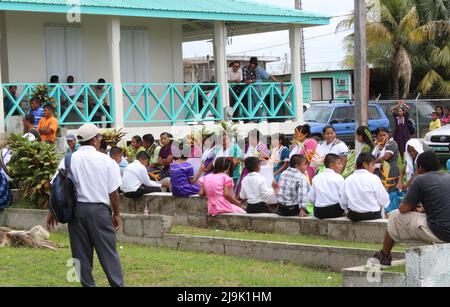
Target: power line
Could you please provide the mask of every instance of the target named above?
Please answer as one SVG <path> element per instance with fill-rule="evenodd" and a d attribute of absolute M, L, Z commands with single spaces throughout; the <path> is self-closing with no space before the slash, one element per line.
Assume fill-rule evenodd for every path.
<path fill-rule="evenodd" d="M 269 49 L 282 46 L 289 45 L 289 42 L 285 42 L 285 43 L 278 44 L 276 45 L 272 45 L 255 49 L 232 53 L 229 55 L 238 55 L 244 53 L 252 52 L 267 49 Z M 303 39 L 306 41 L 310 40 L 324 37 L 337 34 L 342 32 L 346 32 L 351 30 L 343 29 L 345 30 L 341 30 L 328 33 L 312 37 L 307 38 Z"/>

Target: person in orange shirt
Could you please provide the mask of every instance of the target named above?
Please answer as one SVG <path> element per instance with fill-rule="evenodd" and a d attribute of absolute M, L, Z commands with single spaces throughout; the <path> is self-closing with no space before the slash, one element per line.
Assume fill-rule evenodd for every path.
<path fill-rule="evenodd" d="M 56 136 L 58 128 L 58 121 L 53 115 L 53 107 L 50 105 L 46 105 L 44 108 L 44 116 L 40 121 L 37 128 L 41 136 L 41 141 L 49 143 L 54 144 L 56 140 Z"/>

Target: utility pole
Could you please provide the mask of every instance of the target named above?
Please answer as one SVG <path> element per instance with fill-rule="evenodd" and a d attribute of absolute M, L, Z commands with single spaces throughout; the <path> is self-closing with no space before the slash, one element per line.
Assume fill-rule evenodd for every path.
<path fill-rule="evenodd" d="M 355 78 L 354 82 L 355 86 L 355 112 L 356 126 L 358 127 L 362 125 L 368 125 L 368 106 L 367 83 L 367 59 L 366 28 L 366 18 L 367 6 L 365 0 L 354 0 L 355 12 L 355 21 L 354 25 L 355 35 L 355 46 L 354 55 L 355 69 L 354 74 Z"/>
<path fill-rule="evenodd" d="M 304 30 L 302 27 L 301 31 L 301 35 L 300 39 L 301 43 L 301 54 L 302 72 L 306 71 L 306 56 L 305 47 L 304 34 Z M 295 0 L 295 9 L 302 10 L 302 0 Z"/>

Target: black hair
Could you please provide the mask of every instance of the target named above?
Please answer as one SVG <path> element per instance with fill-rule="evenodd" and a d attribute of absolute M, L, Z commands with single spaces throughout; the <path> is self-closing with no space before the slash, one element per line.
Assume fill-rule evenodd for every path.
<path fill-rule="evenodd" d="M 107 142 L 103 139 L 100 141 L 100 149 L 104 150 L 105 151 L 106 151 L 108 146 Z"/>
<path fill-rule="evenodd" d="M 138 143 L 142 145 L 142 138 L 140 136 L 136 135 L 137 136 L 133 136 L 132 139 L 133 139 Z"/>
<path fill-rule="evenodd" d="M 324 164 L 326 168 L 331 168 L 331 165 L 337 162 L 340 158 L 338 155 L 334 154 L 327 154 L 324 160 Z"/>
<path fill-rule="evenodd" d="M 26 121 L 33 124 L 35 123 L 35 118 L 33 114 L 28 114 L 24 117 L 24 121 Z"/>
<path fill-rule="evenodd" d="M 66 80 L 69 81 L 69 79 L 74 80 L 75 80 L 74 76 L 70 75 L 69 75 Z"/>
<path fill-rule="evenodd" d="M 377 135 L 381 133 L 382 132 L 389 134 L 389 129 L 385 127 L 381 127 L 377 129 L 376 132 Z"/>
<path fill-rule="evenodd" d="M 145 142 L 151 144 L 153 144 L 155 140 L 154 141 L 154 136 L 151 134 L 147 134 L 143 136 L 142 139 Z"/>
<path fill-rule="evenodd" d="M 372 154 L 368 153 L 361 153 L 358 157 L 356 163 L 357 170 L 358 169 L 363 169 L 364 167 L 364 163 L 370 164 L 371 163 L 377 160 L 375 158 Z"/>
<path fill-rule="evenodd" d="M 143 151 L 139 152 L 136 156 L 136 160 L 140 160 L 142 159 L 146 160 L 150 160 L 150 157 L 147 152 Z"/>
<path fill-rule="evenodd" d="M 51 112 L 55 111 L 54 110 L 53 106 L 49 104 L 48 104 L 44 106 L 44 109 L 46 109 L 50 111 Z"/>
<path fill-rule="evenodd" d="M 101 78 L 97 81 L 98 84 L 102 84 L 106 83 L 105 79 Z"/>
<path fill-rule="evenodd" d="M 372 134 L 367 126 L 361 126 L 356 130 L 356 134 L 362 137 L 364 141 L 364 144 L 367 144 L 370 148 L 372 150 L 375 148 L 374 143 L 372 138 Z"/>
<path fill-rule="evenodd" d="M 48 83 L 53 84 L 59 83 L 59 76 L 55 75 L 53 75 L 52 77 L 51 75 L 50 82 Z"/>
<path fill-rule="evenodd" d="M 437 112 L 432 112 L 432 115 L 438 115 Z"/>
<path fill-rule="evenodd" d="M 260 164 L 262 162 L 256 157 L 247 157 L 244 162 L 245 166 L 250 173 L 255 172 Z"/>
<path fill-rule="evenodd" d="M 250 64 L 253 64 L 258 65 L 258 58 L 256 57 L 251 57 L 250 60 Z"/>
<path fill-rule="evenodd" d="M 417 167 L 423 169 L 427 172 L 432 172 L 439 171 L 440 169 L 440 160 L 438 156 L 432 151 L 427 151 L 423 153 L 418 156 L 417 161 Z"/>
<path fill-rule="evenodd" d="M 332 129 L 335 133 L 336 132 L 335 128 L 329 125 L 328 125 L 324 127 L 322 133 L 323 131 L 323 136 L 325 134 L 328 129 Z"/>
<path fill-rule="evenodd" d="M 299 126 L 298 127 L 297 125 L 296 130 L 299 132 L 303 134 L 307 137 L 309 137 L 311 134 L 311 127 L 307 124 Z"/>
<path fill-rule="evenodd" d="M 306 158 L 302 155 L 293 155 L 290 160 L 290 166 L 291 168 L 295 168 L 299 165 L 307 163 L 307 162 Z"/>
<path fill-rule="evenodd" d="M 232 164 L 231 158 L 224 157 L 220 157 L 216 159 L 214 163 L 214 174 L 217 174 L 225 172 L 230 172 L 230 171 Z"/>
<path fill-rule="evenodd" d="M 123 157 L 123 153 L 122 149 L 116 146 L 115 146 L 111 148 L 109 152 L 110 157 L 111 157 L 118 155 L 122 155 Z"/>
<path fill-rule="evenodd" d="M 41 104 L 41 100 L 37 97 L 33 97 L 28 101 L 32 102 L 36 102 L 40 105 Z"/>

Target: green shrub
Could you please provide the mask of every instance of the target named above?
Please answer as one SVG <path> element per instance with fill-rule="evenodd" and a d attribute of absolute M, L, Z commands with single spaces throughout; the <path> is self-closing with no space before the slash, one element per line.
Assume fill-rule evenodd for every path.
<path fill-rule="evenodd" d="M 56 146 L 54 145 L 41 142 L 31 142 L 19 135 L 11 135 L 8 139 L 6 144 L 12 152 L 12 157 L 5 170 L 2 160 L 2 166 L 10 177 L 16 182 L 21 193 L 23 193 L 24 198 L 30 201 L 40 209 L 47 209 L 51 190 L 50 182 L 57 170 L 60 158 L 56 150 Z"/>

